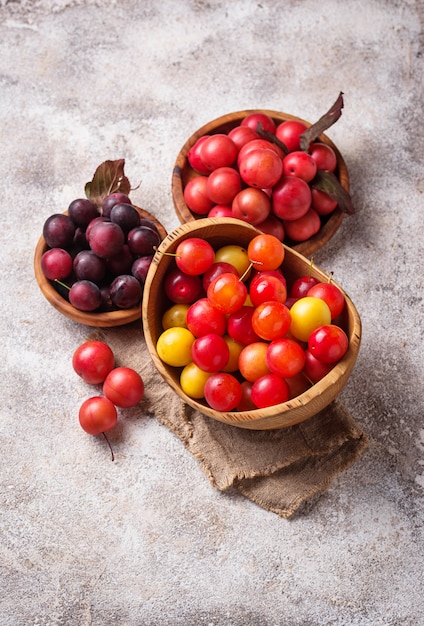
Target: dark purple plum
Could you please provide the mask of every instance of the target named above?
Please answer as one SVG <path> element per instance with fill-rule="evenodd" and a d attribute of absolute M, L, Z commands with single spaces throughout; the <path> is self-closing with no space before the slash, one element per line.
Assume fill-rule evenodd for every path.
<path fill-rule="evenodd" d="M 117 276 L 123 274 L 130 274 L 132 265 L 134 261 L 134 256 L 131 252 L 128 245 L 124 244 L 121 250 L 115 255 L 107 259 L 107 269 L 113 276 Z"/>
<path fill-rule="evenodd" d="M 79 310 L 88 312 L 96 310 L 101 305 L 102 299 L 100 288 L 93 282 L 86 280 L 81 280 L 74 283 L 70 289 L 69 294 L 69 300 L 72 305 Z"/>
<path fill-rule="evenodd" d="M 131 270 L 132 275 L 136 277 L 142 285 L 144 285 L 148 271 L 152 261 L 153 256 L 143 256 L 139 257 L 133 262 Z"/>
<path fill-rule="evenodd" d="M 100 287 L 101 297 L 102 298 L 100 307 L 102 311 L 110 311 L 114 309 L 115 308 L 111 300 L 110 295 L 110 285 L 104 285 Z"/>
<path fill-rule="evenodd" d="M 128 309 L 136 306 L 140 303 L 142 296 L 142 288 L 139 281 L 133 275 L 122 275 L 115 278 L 110 285 L 110 297 L 113 304 L 120 309 Z"/>
<path fill-rule="evenodd" d="M 140 225 L 140 217 L 138 212 L 131 204 L 125 203 L 117 203 L 112 209 L 110 214 L 110 218 L 112 222 L 118 224 L 126 234 L 131 230 L 136 227 Z"/>
<path fill-rule="evenodd" d="M 86 228 L 92 220 L 100 215 L 99 210 L 96 205 L 89 200 L 83 198 L 79 198 L 72 201 L 68 208 L 68 214 L 73 223 L 77 226 L 84 228 Z"/>
<path fill-rule="evenodd" d="M 105 216 L 100 216 L 95 218 L 89 223 L 89 224 L 86 229 L 85 233 L 87 240 L 88 241 L 90 233 L 93 227 L 97 224 L 103 222 L 110 222 L 110 218 L 104 217 Z"/>
<path fill-rule="evenodd" d="M 105 260 L 99 257 L 91 250 L 82 250 L 74 257 L 73 265 L 74 273 L 78 280 L 89 280 L 97 284 L 101 283 L 105 276 L 107 268 Z"/>
<path fill-rule="evenodd" d="M 73 246 L 77 249 L 81 250 L 84 249 L 88 249 L 89 247 L 85 229 L 81 227 L 77 227 L 75 233 L 73 242 Z"/>
<path fill-rule="evenodd" d="M 124 245 L 125 240 L 125 236 L 120 226 L 112 222 L 104 221 L 98 221 L 90 230 L 88 237 L 90 248 L 99 256 L 103 258 L 109 258 L 119 253 Z"/>
<path fill-rule="evenodd" d="M 155 248 L 160 244 L 161 240 L 160 236 L 156 230 L 146 226 L 140 226 L 133 229 L 128 233 L 127 240 L 130 249 L 135 256 L 144 256 L 153 255 L 155 252 Z"/>
<path fill-rule="evenodd" d="M 49 248 L 60 248 L 67 249 L 71 247 L 73 243 L 76 228 L 70 217 L 64 214 L 52 214 L 45 222 L 43 226 L 43 236 Z"/>
<path fill-rule="evenodd" d="M 159 231 L 155 222 L 152 220 L 146 217 L 140 217 L 140 226 L 146 226 L 153 229 L 154 230 L 159 233 Z"/>
<path fill-rule="evenodd" d="M 125 194 L 121 192 L 116 192 L 106 196 L 103 200 L 101 209 L 102 211 L 102 215 L 106 217 L 110 217 L 111 210 L 116 204 L 120 203 L 124 203 L 131 204 L 129 197 Z"/>

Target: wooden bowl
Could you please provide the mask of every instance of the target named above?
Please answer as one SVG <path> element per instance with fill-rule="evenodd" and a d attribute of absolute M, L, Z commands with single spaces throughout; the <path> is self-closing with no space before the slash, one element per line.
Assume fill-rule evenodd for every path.
<path fill-rule="evenodd" d="M 189 210 L 184 200 L 184 188 L 188 181 L 198 174 L 191 168 L 187 158 L 188 152 L 200 137 L 211 134 L 222 133 L 227 134 L 230 130 L 239 125 L 244 118 L 251 113 L 259 111 L 270 116 L 277 125 L 285 120 L 294 120 L 302 122 L 309 127 L 311 123 L 289 114 L 270 110 L 245 110 L 227 114 L 209 122 L 193 133 L 185 143 L 178 155 L 174 166 L 172 178 L 172 196 L 176 213 L 181 223 L 189 222 L 200 218 Z M 309 256 L 322 247 L 330 240 L 341 225 L 344 214 L 338 206 L 333 213 L 325 217 L 321 217 L 321 227 L 319 232 L 314 236 L 304 242 L 288 245 L 305 256 Z M 343 188 L 349 193 L 349 177 L 346 164 L 340 152 L 336 146 L 325 134 L 321 134 L 319 140 L 332 148 L 336 154 L 338 166 L 335 172 Z"/>
<path fill-rule="evenodd" d="M 235 243 L 244 247 L 260 232 L 254 227 L 232 218 L 205 218 L 184 224 L 169 234 L 163 241 L 153 259 L 146 279 L 142 309 L 142 319 L 146 343 L 154 364 L 164 379 L 183 401 L 209 417 L 231 425 L 247 429 L 267 430 L 290 426 L 308 419 L 330 404 L 340 392 L 347 382 L 355 363 L 359 349 L 361 337 L 361 323 L 360 318 L 352 302 L 345 292 L 346 303 L 342 324 L 349 338 L 349 347 L 346 354 L 324 378 L 305 392 L 288 402 L 267 408 L 241 412 L 233 411 L 224 413 L 212 409 L 203 401 L 194 400 L 186 395 L 182 390 L 179 383 L 180 369 L 169 366 L 162 362 L 156 351 L 156 343 L 163 330 L 161 321 L 163 313 L 170 305 L 166 298 L 163 287 L 164 278 L 175 262 L 173 257 L 164 253 L 174 253 L 180 241 L 192 237 L 199 237 L 208 241 L 216 249 L 224 245 Z M 289 285 L 299 276 L 311 273 L 321 281 L 328 281 L 328 276 L 316 266 L 310 268 L 310 261 L 296 251 L 286 246 L 283 270 Z"/>
<path fill-rule="evenodd" d="M 103 312 L 91 312 L 81 311 L 75 308 L 67 299 L 63 298 L 56 289 L 51 281 L 46 278 L 41 268 L 41 260 L 42 256 L 48 247 L 43 236 L 41 236 L 35 249 L 34 260 L 34 271 L 37 282 L 43 294 L 53 307 L 67 317 L 77 322 L 88 326 L 103 327 L 111 327 L 124 325 L 135 321 L 141 318 L 141 306 L 134 307 L 130 309 L 125 309 Z M 139 207 L 135 207 L 142 218 L 147 218 L 153 221 L 157 228 L 162 239 L 167 236 L 167 232 L 160 222 L 151 214 Z"/>

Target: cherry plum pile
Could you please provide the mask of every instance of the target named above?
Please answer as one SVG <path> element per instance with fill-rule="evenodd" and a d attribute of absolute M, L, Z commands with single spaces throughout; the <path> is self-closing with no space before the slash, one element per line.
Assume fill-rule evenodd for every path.
<path fill-rule="evenodd" d="M 335 195 L 321 189 L 317 182 L 320 172 L 337 176 L 337 156 L 331 146 L 316 139 L 310 142 L 306 150 L 301 147 L 301 137 L 308 127 L 300 120 L 287 120 L 277 123 L 265 112 L 255 112 L 247 115 L 240 124 L 226 133 L 222 132 L 201 136 L 188 151 L 187 159 L 194 174 L 185 184 L 183 194 L 185 203 L 195 217 L 231 217 L 240 219 L 253 225 L 263 232 L 272 234 L 285 243 L 294 244 L 305 241 L 317 234 L 323 224 L 339 205 Z"/>
<path fill-rule="evenodd" d="M 162 329 L 156 344 L 157 354 L 164 363 L 178 369 L 181 388 L 188 397 L 205 402 L 212 409 L 223 412 L 253 410 L 276 405 L 298 396 L 324 377 L 346 354 L 349 342 L 341 321 L 345 305 L 344 293 L 330 279 L 324 283 L 309 275 L 298 277 L 289 284 L 284 273 L 285 246 L 274 234 L 262 233 L 253 237 L 246 249 L 234 243 L 215 249 L 204 239 L 189 237 L 179 242 L 164 281 L 167 303 L 162 318 Z"/>
<path fill-rule="evenodd" d="M 96 395 L 85 400 L 79 410 L 79 422 L 83 430 L 89 434 L 94 435 L 102 434 L 109 443 L 105 433 L 113 429 L 118 421 L 118 413 L 117 408 L 128 408 L 136 405 L 144 398 L 144 382 L 141 376 L 132 368 L 115 365 L 115 356 L 111 348 L 101 340 L 89 340 L 80 345 L 74 352 L 72 359 L 72 366 L 76 374 L 87 383 L 93 385 L 102 385 L 102 395 Z"/>
<path fill-rule="evenodd" d="M 41 270 L 59 292 L 64 297 L 78 310 L 90 312 L 130 309 L 141 303 L 145 279 L 156 248 L 162 239 L 154 220 L 145 217 L 141 217 L 139 211 L 135 208 L 127 194 L 116 192 L 105 196 L 100 207 L 89 199 L 79 198 L 71 202 L 66 213 L 54 214 L 47 218 L 43 226 L 43 234 L 47 247 L 41 259 Z"/>

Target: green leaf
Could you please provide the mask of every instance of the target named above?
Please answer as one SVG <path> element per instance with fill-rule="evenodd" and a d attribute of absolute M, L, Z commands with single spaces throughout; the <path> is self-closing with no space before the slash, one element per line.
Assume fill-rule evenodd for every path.
<path fill-rule="evenodd" d="M 131 189 L 130 183 L 124 172 L 125 159 L 114 160 L 107 160 L 98 166 L 91 181 L 86 183 L 85 188 L 86 197 L 98 206 L 102 204 L 103 199 L 108 195 L 112 193 L 121 192 L 128 195 Z"/>
<path fill-rule="evenodd" d="M 314 188 L 327 193 L 332 199 L 337 201 L 341 210 L 348 214 L 354 214 L 355 210 L 353 206 L 350 194 L 343 188 L 335 174 L 327 171 L 318 170 L 316 175 L 309 185 Z"/>
<path fill-rule="evenodd" d="M 300 148 L 304 151 L 308 151 L 309 145 L 318 138 L 320 134 L 324 132 L 336 122 L 341 117 L 344 104 L 343 97 L 343 92 L 340 92 L 338 97 L 332 106 L 320 119 L 301 134 L 300 139 Z"/>
<path fill-rule="evenodd" d="M 287 155 L 289 151 L 286 145 L 280 140 L 275 136 L 275 134 L 269 131 L 265 130 L 261 122 L 258 122 L 256 129 L 257 134 L 280 147 L 283 153 Z"/>

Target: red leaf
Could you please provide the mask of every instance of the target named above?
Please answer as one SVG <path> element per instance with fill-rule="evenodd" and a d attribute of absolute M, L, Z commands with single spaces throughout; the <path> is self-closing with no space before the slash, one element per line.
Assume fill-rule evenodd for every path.
<path fill-rule="evenodd" d="M 322 170 L 318 170 L 316 176 L 310 183 L 311 187 L 315 188 L 328 194 L 332 199 L 337 201 L 341 210 L 348 214 L 354 214 L 355 210 L 353 206 L 350 194 L 346 191 L 339 181 L 335 174 Z"/>
<path fill-rule="evenodd" d="M 128 195 L 131 189 L 130 183 L 124 172 L 125 159 L 114 160 L 107 160 L 98 166 L 94 174 L 92 181 L 86 183 L 85 188 L 86 197 L 98 206 L 102 204 L 103 199 L 108 195 L 112 193 L 121 192 Z"/>
<path fill-rule="evenodd" d="M 300 139 L 300 146 L 302 151 L 308 151 L 309 145 L 318 138 L 320 134 L 324 132 L 336 122 L 341 117 L 344 104 L 343 99 L 343 93 L 340 91 L 338 98 L 332 106 L 320 119 L 301 134 Z"/>

